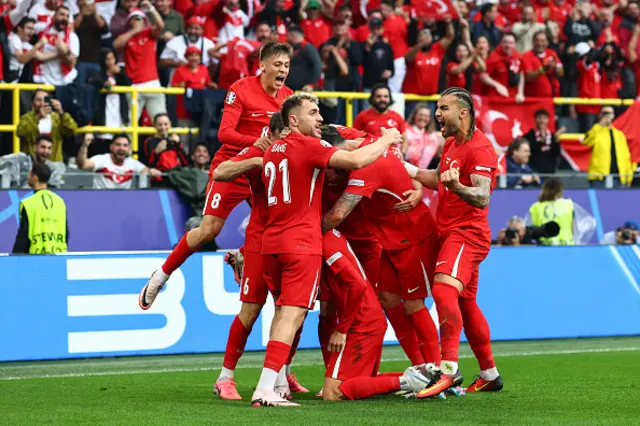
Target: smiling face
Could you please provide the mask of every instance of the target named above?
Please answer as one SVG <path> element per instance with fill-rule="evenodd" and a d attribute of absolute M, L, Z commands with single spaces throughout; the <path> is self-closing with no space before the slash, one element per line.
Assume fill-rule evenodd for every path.
<path fill-rule="evenodd" d="M 169 117 L 162 115 L 164 116 L 157 117 L 154 124 L 155 127 L 157 132 L 157 135 L 161 137 L 167 137 L 168 134 L 171 128 L 171 123 Z"/>
<path fill-rule="evenodd" d="M 512 156 L 513 161 L 519 164 L 528 164 L 531 154 L 530 147 L 528 142 L 522 142 L 518 149 L 514 150 Z"/>
<path fill-rule="evenodd" d="M 372 104 L 373 108 L 377 110 L 380 114 L 387 110 L 391 102 L 391 94 L 389 88 L 379 88 L 372 94 Z"/>
<path fill-rule="evenodd" d="M 416 111 L 414 121 L 415 125 L 418 129 L 422 130 L 426 129 L 429 125 L 431 121 L 431 111 L 427 108 L 423 107 Z"/>
<path fill-rule="evenodd" d="M 114 158 L 114 162 L 118 164 L 122 164 L 129 154 L 130 148 L 130 144 L 128 139 L 124 137 L 117 137 L 110 143 L 110 150 Z"/>
<path fill-rule="evenodd" d="M 299 107 L 292 109 L 289 115 L 289 121 L 291 129 L 296 129 L 305 136 L 312 136 L 317 138 L 321 138 L 321 127 L 323 119 L 320 113 L 318 104 L 309 100 L 304 99 Z"/>
<path fill-rule="evenodd" d="M 44 139 L 40 139 L 36 145 L 35 150 L 36 158 L 38 162 L 43 162 L 49 159 L 51 155 L 52 149 L 52 142 L 48 140 Z"/>
<path fill-rule="evenodd" d="M 456 49 L 456 61 L 460 63 L 461 62 L 468 58 L 470 54 L 469 49 L 465 44 L 459 44 Z"/>
<path fill-rule="evenodd" d="M 194 24 L 190 24 L 187 28 L 187 32 L 189 41 L 193 43 L 197 42 L 200 37 L 201 37 L 203 33 L 203 29 L 202 26 Z"/>

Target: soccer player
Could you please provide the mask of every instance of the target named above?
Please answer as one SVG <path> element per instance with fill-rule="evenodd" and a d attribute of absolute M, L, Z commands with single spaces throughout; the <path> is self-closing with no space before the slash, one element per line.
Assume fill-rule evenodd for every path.
<path fill-rule="evenodd" d="M 327 363 L 322 395 L 324 400 L 346 400 L 364 399 L 377 395 L 401 390 L 418 392 L 430 383 L 435 366 L 423 373 L 416 367 L 408 367 L 404 373 L 386 373 L 378 375 L 385 333 L 387 328 L 386 319 L 373 288 L 368 282 L 364 271 L 346 239 L 337 230 L 330 230 L 323 235 L 322 250 L 324 263 L 323 272 L 324 283 L 323 292 L 330 293 L 322 296 L 335 304 L 337 315 L 337 322 L 328 344 L 328 348 L 331 354 Z"/>
<path fill-rule="evenodd" d="M 405 172 L 403 163 L 396 148 L 388 151 L 371 165 L 363 169 L 351 172 L 347 188 L 331 210 L 324 216 L 322 226 L 324 231 L 335 228 L 347 217 L 363 198 L 365 215 L 371 224 L 383 248 L 379 269 L 377 287 L 381 303 L 400 343 L 413 365 L 428 363 L 439 364 L 440 352 L 437 330 L 429 312 L 424 303 L 424 299 L 431 294 L 430 290 L 437 251 L 437 236 L 431 213 L 424 203 L 418 203 L 415 208 L 399 211 L 393 207 L 404 200 L 401 195 L 414 188 L 409 174 Z"/>
<path fill-rule="evenodd" d="M 382 131 L 383 136 L 373 143 L 351 152 L 337 150 L 329 144 L 320 140 L 322 119 L 316 97 L 306 93 L 290 96 L 283 104 L 281 112 L 285 126 L 289 127 L 291 132 L 285 139 L 274 143 L 265 152 L 262 178 L 267 191 L 268 217 L 263 236 L 262 252 L 267 273 L 272 280 L 273 292 L 277 297 L 277 306 L 266 351 L 264 367 L 256 389 L 252 397 L 252 406 L 294 406 L 299 405 L 280 397 L 273 391 L 277 376 L 290 354 L 292 342 L 308 311 L 314 305 L 317 294 L 322 261 L 321 206 L 320 196 L 324 180 L 324 169 L 329 167 L 351 170 L 363 167 L 371 163 L 395 143 L 400 143 L 402 139 L 397 130 Z"/>
<path fill-rule="evenodd" d="M 458 355 L 460 335 L 463 325 L 470 345 L 479 363 L 481 375 L 467 388 L 467 392 L 498 391 L 504 386 L 495 365 L 491 347 L 489 326 L 476 301 L 479 265 L 488 254 L 491 242 L 491 234 L 488 221 L 488 205 L 495 182 L 497 159 L 492 144 L 482 132 L 475 128 L 475 113 L 473 100 L 469 92 L 461 88 L 451 88 L 443 92 L 437 104 L 436 118 L 442 127 L 442 134 L 446 139 L 439 167 L 436 171 L 419 169 L 411 165 L 406 165 L 410 175 L 427 187 L 438 191 L 437 224 L 440 242 L 433 293 L 439 317 L 442 349 L 442 361 L 440 365 L 443 374 L 439 381 L 417 394 L 418 399 L 436 395 L 450 387 L 460 385 L 463 379 L 458 370 Z"/>
<path fill-rule="evenodd" d="M 171 274 L 204 244 L 212 240 L 219 234 L 226 219 L 235 206 L 251 196 L 247 177 L 241 177 L 231 182 L 214 182 L 211 177 L 217 166 L 224 161 L 234 156 L 243 149 L 257 142 L 264 148 L 269 145 L 269 117 L 280 110 L 282 103 L 293 92 L 283 84 L 288 74 L 292 49 L 287 44 L 277 43 L 267 43 L 262 48 L 260 54 L 260 67 L 263 73 L 259 76 L 243 78 L 234 83 L 229 90 L 225 100 L 225 106 L 219 130 L 219 138 L 223 145 L 216 153 L 211 163 L 209 181 L 201 225 L 185 234 L 167 258 L 161 269 L 155 271 L 139 294 L 139 306 L 145 310 L 149 309 Z"/>
<path fill-rule="evenodd" d="M 266 301 L 268 293 L 268 285 L 264 276 L 264 266 L 261 253 L 261 241 L 267 214 L 267 206 L 266 193 L 261 178 L 261 169 L 253 168 L 245 173 L 249 181 L 252 207 L 250 219 L 246 231 L 245 245 L 243 249 L 244 257 L 242 272 L 240 299 L 242 303 L 240 312 L 233 321 L 230 329 L 221 373 L 214 386 L 214 392 L 224 399 L 240 401 L 241 397 L 237 391 L 234 379 L 234 372 L 239 360 L 242 355 L 253 326 L 259 315 Z M 238 171 L 243 171 L 245 164 L 261 164 L 264 151 L 256 145 L 241 151 L 238 155 L 220 164 L 214 172 L 213 177 L 216 182 L 230 181 L 240 176 Z M 295 351 L 293 349 L 284 371 L 286 378 L 284 383 L 276 385 L 276 389 L 280 395 L 290 395 L 290 391 L 299 392 L 308 392 L 308 390 L 299 384 L 294 374 L 290 372 L 290 364 Z M 272 116 L 269 124 L 271 140 L 278 140 L 287 134 L 280 112 Z"/>

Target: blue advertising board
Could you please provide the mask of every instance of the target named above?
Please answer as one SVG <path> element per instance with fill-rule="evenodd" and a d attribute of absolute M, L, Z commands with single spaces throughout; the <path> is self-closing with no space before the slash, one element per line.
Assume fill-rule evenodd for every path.
<path fill-rule="evenodd" d="M 139 310 L 137 297 L 149 274 L 162 264 L 167 252 L 131 254 L 94 254 L 47 256 L 1 256 L 0 262 L 0 361 L 156 354 L 223 352 L 230 324 L 239 310 L 238 288 L 230 268 L 225 265 L 221 254 L 194 254 L 172 277 L 150 311 Z M 640 334 L 640 250 L 637 246 L 627 247 L 494 248 L 481 267 L 478 301 L 489 322 L 493 340 L 536 339 L 628 335 Z M 248 341 L 246 350 L 260 350 L 266 347 L 269 326 L 274 313 L 273 304 L 269 300 Z M 304 348 L 317 347 L 317 315 L 312 312 L 307 319 L 300 346 Z M 395 343 L 391 329 L 387 334 L 387 343 Z M 428 300 L 432 315 L 437 316 L 432 300 Z"/>

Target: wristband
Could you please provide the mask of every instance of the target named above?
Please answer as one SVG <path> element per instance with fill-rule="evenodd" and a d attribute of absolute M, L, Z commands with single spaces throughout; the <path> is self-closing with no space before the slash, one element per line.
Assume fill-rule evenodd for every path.
<path fill-rule="evenodd" d="M 419 168 L 405 161 L 404 164 L 404 166 L 411 178 L 415 178 L 416 177 L 419 170 Z"/>

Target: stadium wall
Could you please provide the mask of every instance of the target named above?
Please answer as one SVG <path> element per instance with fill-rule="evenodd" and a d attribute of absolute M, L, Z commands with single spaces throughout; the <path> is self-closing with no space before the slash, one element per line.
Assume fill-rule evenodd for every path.
<path fill-rule="evenodd" d="M 238 287 L 221 254 L 196 254 L 173 274 L 164 293 L 149 312 L 140 311 L 137 301 L 138 292 L 151 272 L 162 264 L 166 252 L 113 253 L 48 256 L 1 256 L 0 262 L 0 361 L 162 354 L 223 352 L 229 327 L 239 308 Z M 540 248 L 536 247 L 494 248 L 481 269 L 478 301 L 490 322 L 493 340 L 539 339 L 629 335 L 640 334 L 640 249 L 636 247 L 594 247 Z M 269 325 L 274 311 L 269 301 L 247 344 L 247 350 L 263 350 L 267 342 Z M 305 348 L 317 347 L 317 314 L 311 313 L 307 319 L 300 347 Z M 388 332 L 387 343 L 395 343 L 393 332 Z M 432 315 L 437 315 L 429 299 Z"/>
<path fill-rule="evenodd" d="M 177 192 L 170 190 L 109 191 L 101 190 L 61 190 L 57 191 L 67 202 L 71 237 L 69 251 L 170 250 L 178 241 L 184 231 L 184 225 L 190 214 L 189 208 Z M 640 219 L 640 190 L 623 189 L 619 190 L 570 190 L 565 194 L 596 217 L 598 229 L 590 242 L 597 243 L 603 234 L 616 228 L 626 221 Z M 492 197 L 489 215 L 492 231 L 495 239 L 499 230 L 505 227 L 507 220 L 514 215 L 524 216 L 538 195 L 539 190 L 497 190 Z M 0 253 L 11 252 L 19 221 L 19 201 L 32 193 L 28 191 L 0 190 Z M 245 238 L 240 226 L 250 211 L 247 203 L 243 203 L 230 214 L 225 226 L 216 241 L 221 248 L 238 248 Z"/>

